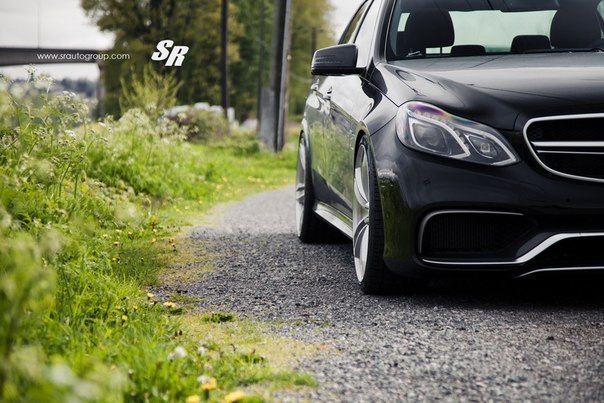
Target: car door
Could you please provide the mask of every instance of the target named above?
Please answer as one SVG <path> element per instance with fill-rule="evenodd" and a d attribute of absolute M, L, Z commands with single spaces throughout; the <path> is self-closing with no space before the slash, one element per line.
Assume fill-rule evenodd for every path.
<path fill-rule="evenodd" d="M 333 155 L 331 146 L 328 141 L 332 138 L 325 130 L 330 130 L 332 100 L 335 77 L 315 77 L 311 87 L 311 93 L 308 99 L 306 108 L 307 112 L 306 118 L 311 132 L 312 162 L 314 172 L 313 183 L 316 198 L 334 207 L 337 201 L 333 199 L 333 186 L 329 184 L 334 167 L 332 161 Z M 339 44 L 352 43 L 357 33 L 364 16 L 372 0 L 366 0 L 359 8 L 349 23 L 340 40 Z"/>
<path fill-rule="evenodd" d="M 353 185 L 354 155 L 355 142 L 358 125 L 372 107 L 374 101 L 368 95 L 364 86 L 368 85 L 364 77 L 357 75 L 330 77 L 329 99 L 330 105 L 324 129 L 325 157 L 324 176 L 329 187 L 331 202 L 332 206 L 336 208 L 349 217 L 352 217 L 352 202 L 354 195 Z M 368 7 L 355 36 L 351 42 L 358 46 L 358 67 L 368 67 L 375 29 L 380 8 L 381 0 L 374 0 L 367 3 Z"/>

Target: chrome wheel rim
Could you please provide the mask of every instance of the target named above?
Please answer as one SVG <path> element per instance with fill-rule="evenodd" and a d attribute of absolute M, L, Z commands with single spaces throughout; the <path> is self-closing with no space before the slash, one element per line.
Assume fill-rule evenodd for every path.
<path fill-rule="evenodd" d="M 356 274 L 359 282 L 363 281 L 366 271 L 369 241 L 370 211 L 370 196 L 369 174 L 367 150 L 365 145 L 361 145 L 357 154 L 354 173 L 354 189 L 355 197 L 353 207 L 353 250 Z"/>
<path fill-rule="evenodd" d="M 306 149 L 303 138 L 301 139 L 299 145 L 299 150 L 297 168 L 295 195 L 296 199 L 296 215 L 297 233 L 299 237 L 302 230 L 302 225 L 304 213 L 304 204 L 306 189 Z"/>

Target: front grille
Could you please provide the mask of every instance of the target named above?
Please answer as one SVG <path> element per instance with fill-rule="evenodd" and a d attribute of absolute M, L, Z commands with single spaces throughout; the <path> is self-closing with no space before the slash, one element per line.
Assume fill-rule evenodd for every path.
<path fill-rule="evenodd" d="M 429 216 L 422 228 L 420 255 L 424 258 L 456 259 L 489 258 L 514 258 L 517 250 L 535 226 L 530 220 L 521 215 L 472 212 L 444 212 Z"/>
<path fill-rule="evenodd" d="M 540 164 L 553 173 L 567 177 L 578 179 L 596 181 L 604 181 L 604 116 L 587 115 L 561 119 L 557 118 L 544 118 L 529 123 L 526 129 L 526 138 Z"/>

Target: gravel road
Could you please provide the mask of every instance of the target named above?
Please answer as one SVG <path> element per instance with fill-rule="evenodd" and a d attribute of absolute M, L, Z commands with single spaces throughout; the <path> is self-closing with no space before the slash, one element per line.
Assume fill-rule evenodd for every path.
<path fill-rule="evenodd" d="M 284 321 L 277 331 L 279 335 L 328 346 L 325 352 L 297 363 L 298 369 L 313 374 L 321 385 L 317 390 L 277 396 L 276 400 L 295 401 L 395 402 L 400 401 L 519 401 L 604 402 L 604 276 L 577 279 L 569 277 L 509 284 L 446 284 L 412 295 L 380 297 L 362 295 L 356 283 L 350 244 L 302 245 L 295 236 L 294 221 L 293 189 L 286 188 L 257 195 L 214 211 L 208 223 L 194 230 L 191 237 L 216 255 L 215 270 L 198 283 L 182 285 L 189 293 L 203 298 L 202 308 L 230 311 L 251 319 Z"/>

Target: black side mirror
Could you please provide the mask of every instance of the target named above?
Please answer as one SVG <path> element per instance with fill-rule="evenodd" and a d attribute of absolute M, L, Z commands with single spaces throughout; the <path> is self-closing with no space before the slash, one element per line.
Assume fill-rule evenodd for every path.
<path fill-rule="evenodd" d="M 311 69 L 312 75 L 321 75 L 325 76 L 336 75 L 351 75 L 363 73 L 364 68 L 357 68 L 358 50 L 357 45 L 351 44 L 346 44 L 344 45 L 338 45 L 322 49 L 316 51 L 313 58 Z"/>

